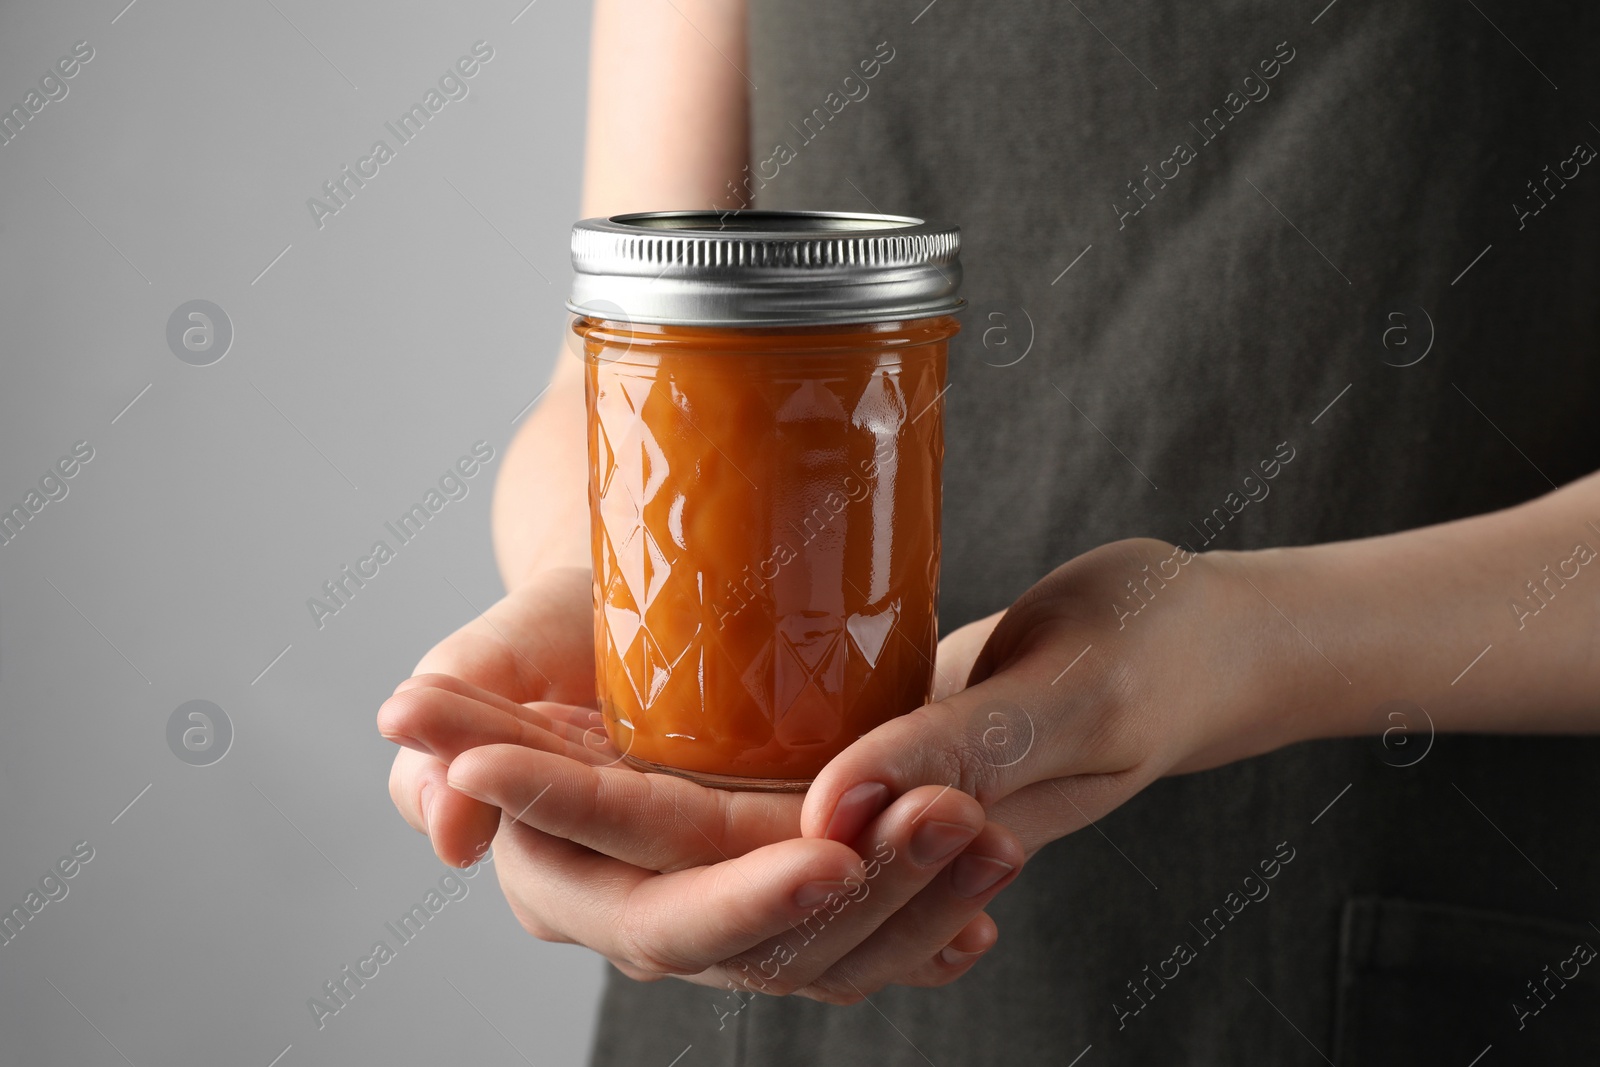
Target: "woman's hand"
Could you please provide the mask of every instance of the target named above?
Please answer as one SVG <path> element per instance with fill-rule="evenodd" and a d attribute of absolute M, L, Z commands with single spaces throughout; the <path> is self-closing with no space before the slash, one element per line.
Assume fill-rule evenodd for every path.
<path fill-rule="evenodd" d="M 969 796 L 941 786 L 912 789 L 886 805 L 879 796 L 848 842 L 799 836 L 800 796 L 711 790 L 675 776 L 644 774 L 617 764 L 618 756 L 584 720 L 592 711 L 543 702 L 522 706 L 451 676 L 429 675 L 408 679 L 379 713 L 384 734 L 427 752 L 429 761 L 449 766 L 447 782 L 432 785 L 454 803 L 479 805 L 497 822 L 493 856 L 503 892 L 525 930 L 544 940 L 584 944 L 640 981 L 674 975 L 704 985 L 852 1003 L 890 983 L 939 986 L 963 974 L 996 940 L 995 925 L 981 910 L 1021 867 L 1022 848 L 1012 833 L 986 821 L 981 806 Z M 433 836 L 442 855 L 439 800 L 430 824 L 410 820 Z M 404 812 L 411 787 L 394 790 Z"/>
<path fill-rule="evenodd" d="M 988 636 L 963 689 L 870 732 L 829 764 L 807 794 L 801 827 L 809 838 L 849 835 L 852 798 L 885 786 L 890 797 L 927 783 L 948 784 L 978 798 L 990 817 L 1019 833 L 1029 853 L 1113 810 L 1159 776 L 1203 770 L 1301 741 L 1372 733 L 1373 710 L 1398 698 L 1422 702 L 1439 732 L 1592 734 L 1600 729 L 1600 659 L 1594 653 L 1593 561 L 1600 558 L 1600 476 L 1599 472 L 1523 505 L 1438 525 L 1360 540 L 1296 547 L 1197 555 L 1153 539 L 1106 544 L 1057 568 L 1016 601 Z"/>
<path fill-rule="evenodd" d="M 402 746 L 390 772 L 390 796 L 406 821 L 429 837 L 442 861 L 461 867 L 480 857 L 501 823 L 498 809 L 450 789 L 445 780 L 454 743 L 481 736 L 470 731 L 486 707 L 515 710 L 509 713 L 516 721 L 553 722 L 540 708 L 555 712 L 567 736 L 580 746 L 603 739 L 588 731 L 600 723 L 597 713 L 591 722 L 584 710 L 595 705 L 592 584 L 588 571 L 568 567 L 539 574 L 431 649 L 387 703 L 378 723 L 384 736 Z M 416 712 L 426 709 L 426 726 L 416 724 Z M 425 730 L 430 736 L 427 742 L 411 734 Z"/>
<path fill-rule="evenodd" d="M 521 756 L 548 754 L 509 745 L 491 745 L 463 754 L 452 767 L 451 784 L 507 811 L 493 855 L 503 892 L 524 929 L 542 940 L 585 944 L 637 981 L 671 976 L 712 987 L 852 1004 L 890 984 L 937 986 L 958 978 L 996 942 L 996 927 L 982 909 L 1022 865 L 1022 847 L 1008 830 L 988 822 L 972 797 L 941 787 L 913 788 L 866 822 L 853 844 L 789 836 L 770 844 L 756 844 L 780 820 L 793 830 L 799 798 L 735 793 L 728 802 L 683 779 L 616 768 L 593 770 L 563 755 L 528 761 Z M 727 819 L 698 821 L 689 814 L 720 806 Z"/>
<path fill-rule="evenodd" d="M 867 734 L 828 765 L 806 796 L 801 828 L 809 838 L 848 838 L 871 809 L 859 809 L 855 799 L 870 793 L 891 797 L 933 782 L 976 796 L 992 819 L 1019 833 L 1028 853 L 1101 817 L 1162 775 L 1199 770 L 1271 750 L 1291 740 L 1280 717 L 1260 715 L 1259 667 L 1311 654 L 1286 642 L 1269 607 L 1249 586 L 1240 556 L 1198 555 L 1153 539 L 1137 539 L 1105 545 L 1056 569 L 1024 594 L 999 620 L 987 619 L 947 636 L 953 661 L 985 637 L 963 688 L 939 679 L 949 695 Z"/>

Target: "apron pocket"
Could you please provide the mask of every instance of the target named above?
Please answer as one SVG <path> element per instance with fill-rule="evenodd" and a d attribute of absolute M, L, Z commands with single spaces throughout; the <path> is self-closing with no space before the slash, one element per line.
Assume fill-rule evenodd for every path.
<path fill-rule="evenodd" d="M 1492 1046 L 1481 1067 L 1501 1067 L 1508 1063 L 1600 1064 L 1600 931 L 1586 924 L 1388 898 L 1364 897 L 1347 900 L 1342 915 L 1334 1060 L 1342 1067 L 1437 1063 L 1466 1067 Z"/>

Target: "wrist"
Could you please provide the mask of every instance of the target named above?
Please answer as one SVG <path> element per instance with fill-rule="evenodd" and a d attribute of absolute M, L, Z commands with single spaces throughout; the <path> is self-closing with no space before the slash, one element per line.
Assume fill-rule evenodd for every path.
<path fill-rule="evenodd" d="M 1212 551 L 1200 557 L 1220 578 L 1223 592 L 1219 599 L 1221 615 L 1214 636 L 1235 665 L 1239 680 L 1236 690 L 1241 738 L 1255 755 L 1301 742 L 1363 733 L 1359 712 L 1363 673 L 1349 660 L 1354 650 L 1350 632 L 1335 633 L 1349 606 L 1340 607 L 1341 583 L 1350 579 L 1331 572 L 1328 559 L 1311 548 L 1281 548 L 1249 551 Z"/>

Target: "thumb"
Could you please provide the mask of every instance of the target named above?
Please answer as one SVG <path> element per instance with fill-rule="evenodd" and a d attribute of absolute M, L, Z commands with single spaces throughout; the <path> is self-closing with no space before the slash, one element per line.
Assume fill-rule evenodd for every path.
<path fill-rule="evenodd" d="M 939 701 L 966 688 L 972 677 L 975 664 L 988 643 L 993 632 L 1006 613 L 998 612 L 958 628 L 940 639 L 937 646 L 932 701 Z"/>
<path fill-rule="evenodd" d="M 895 718 L 866 734 L 835 758 L 823 770 L 807 791 L 801 822 L 803 835 L 849 842 L 895 798 L 922 784 L 946 785 L 975 797 L 986 809 L 1018 789 L 1054 774 L 1044 763 L 1047 727 L 1054 717 L 1045 713 L 1039 696 L 1051 679 L 1026 656 L 969 688 Z"/>

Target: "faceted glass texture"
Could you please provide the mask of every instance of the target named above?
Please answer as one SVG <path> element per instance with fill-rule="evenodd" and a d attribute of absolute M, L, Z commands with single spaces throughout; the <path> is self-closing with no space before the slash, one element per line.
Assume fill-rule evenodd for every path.
<path fill-rule="evenodd" d="M 876 725 L 921 706 L 929 696 L 935 650 L 945 373 L 952 317 L 901 323 L 765 329 L 645 326 L 578 318 L 586 365 L 598 692 L 607 734 L 633 765 L 744 788 L 801 788 L 835 755 Z"/>

